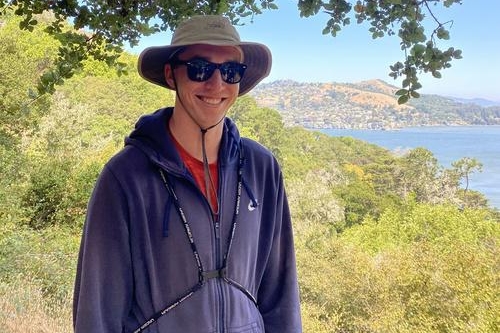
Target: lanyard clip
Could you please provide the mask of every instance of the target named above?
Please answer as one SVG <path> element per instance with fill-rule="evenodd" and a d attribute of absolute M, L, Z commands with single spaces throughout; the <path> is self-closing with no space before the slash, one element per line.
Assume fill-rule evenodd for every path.
<path fill-rule="evenodd" d="M 215 278 L 222 278 L 224 279 L 227 275 L 227 269 L 228 268 L 224 267 L 223 268 L 215 270 L 209 271 L 205 271 L 201 273 L 201 275 L 200 279 L 202 283 L 204 283 L 209 280 Z"/>

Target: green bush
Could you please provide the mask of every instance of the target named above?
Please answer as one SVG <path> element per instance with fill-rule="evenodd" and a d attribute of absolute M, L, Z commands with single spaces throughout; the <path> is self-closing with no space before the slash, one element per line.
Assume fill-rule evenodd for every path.
<path fill-rule="evenodd" d="M 23 212 L 20 207 L 21 195 L 24 184 L 26 173 L 23 169 L 26 164 L 24 157 L 17 149 L 12 147 L 8 148 L 0 144 L 0 225 L 23 219 Z"/>
<path fill-rule="evenodd" d="M 26 192 L 23 197 L 23 203 L 27 213 L 29 226 L 34 229 L 41 229 L 57 224 L 57 214 L 60 205 L 66 193 L 68 180 L 70 176 L 71 167 L 70 162 L 52 161 L 45 161 L 32 172 L 30 181 Z"/>
<path fill-rule="evenodd" d="M 331 226 L 318 224 L 297 234 L 297 258 L 306 332 L 382 332 L 410 333 L 497 332 L 499 328 L 500 306 L 498 281 L 500 226 L 489 212 L 480 210 L 460 210 L 455 207 L 418 204 L 411 204 L 403 210 L 388 210 L 382 214 L 379 220 L 370 219 L 338 235 Z"/>
<path fill-rule="evenodd" d="M 378 220 L 372 219 L 366 219 L 363 223 L 346 231 L 344 237 L 351 242 L 372 253 L 377 253 L 389 249 L 410 247 L 419 242 L 428 242 L 443 249 L 459 242 L 470 244 L 496 243 L 500 236 L 500 225 L 498 220 L 492 212 L 482 209 L 468 209 L 462 210 L 458 207 L 451 205 L 416 204 L 410 202 L 407 206 L 385 210 Z"/>
<path fill-rule="evenodd" d="M 72 226 L 80 229 L 82 228 L 86 212 L 88 202 L 96 180 L 103 166 L 102 162 L 93 160 L 91 160 L 86 164 L 74 169 L 72 173 L 69 177 L 66 183 L 66 190 L 55 215 L 56 223 L 60 225 Z"/>

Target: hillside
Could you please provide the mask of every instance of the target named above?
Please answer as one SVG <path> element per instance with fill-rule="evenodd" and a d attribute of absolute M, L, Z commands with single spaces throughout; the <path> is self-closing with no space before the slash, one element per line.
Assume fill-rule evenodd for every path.
<path fill-rule="evenodd" d="M 278 110 L 282 116 L 287 126 L 298 125 L 310 128 L 388 129 L 416 126 L 457 125 L 500 125 L 500 105 L 486 107 L 473 103 L 458 101 L 451 98 L 434 95 L 424 95 L 403 105 L 398 105 L 395 93 L 399 88 L 380 80 L 363 81 L 355 84 L 343 83 L 303 83 L 287 80 L 284 80 L 258 85 L 251 94 L 260 106 Z"/>

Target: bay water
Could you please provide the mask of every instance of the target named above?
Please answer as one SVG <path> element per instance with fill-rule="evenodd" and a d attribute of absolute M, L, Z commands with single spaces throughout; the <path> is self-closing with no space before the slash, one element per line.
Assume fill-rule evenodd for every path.
<path fill-rule="evenodd" d="M 331 136 L 348 136 L 366 141 L 388 149 L 397 153 L 420 147 L 430 150 L 437 159 L 440 165 L 446 168 L 451 167 L 451 163 L 465 157 L 473 158 L 482 163 L 482 172 L 475 171 L 469 178 L 469 188 L 484 193 L 492 207 L 500 208 L 500 126 L 492 125 L 490 126 L 446 126 L 405 128 L 397 130 L 358 130 L 336 129 L 321 129 L 320 131 Z"/>

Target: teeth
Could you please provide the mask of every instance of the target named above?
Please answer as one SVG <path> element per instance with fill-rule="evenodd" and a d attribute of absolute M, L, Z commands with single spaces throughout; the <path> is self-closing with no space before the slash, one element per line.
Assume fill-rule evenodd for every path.
<path fill-rule="evenodd" d="M 219 98 L 220 99 L 212 98 L 202 97 L 201 99 L 206 103 L 215 105 L 220 103 L 223 100 Z"/>

